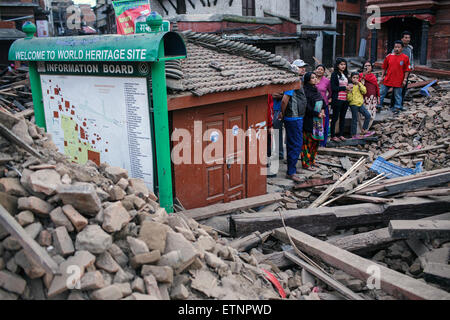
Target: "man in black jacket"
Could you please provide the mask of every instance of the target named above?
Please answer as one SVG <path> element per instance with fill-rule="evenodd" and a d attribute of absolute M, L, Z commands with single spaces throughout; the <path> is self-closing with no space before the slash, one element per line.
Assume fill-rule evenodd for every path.
<path fill-rule="evenodd" d="M 282 100 L 280 117 L 283 119 L 286 131 L 287 160 L 288 166 L 287 178 L 297 182 L 303 181 L 296 175 L 297 171 L 297 165 L 302 150 L 303 140 L 303 118 L 305 114 L 307 102 L 303 88 L 293 91 L 292 97 L 285 94 Z"/>

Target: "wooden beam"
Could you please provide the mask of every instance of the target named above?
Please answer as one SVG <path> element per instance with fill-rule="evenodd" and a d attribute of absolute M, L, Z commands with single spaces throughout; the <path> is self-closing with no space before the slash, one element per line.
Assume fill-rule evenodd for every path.
<path fill-rule="evenodd" d="M 436 186 L 444 185 L 450 182 L 450 172 L 444 173 L 438 175 L 418 178 L 403 182 L 393 185 L 385 185 L 384 188 L 387 191 L 382 191 L 371 194 L 370 195 L 381 197 L 385 197 L 397 194 L 415 190 Z"/>
<path fill-rule="evenodd" d="M 415 220 L 447 212 L 449 207 L 450 197 L 445 197 L 437 199 L 415 198 L 398 199 L 389 204 L 378 205 L 376 204 L 362 204 L 332 207 L 311 208 L 286 211 L 283 215 L 287 225 L 294 228 L 312 235 L 329 234 L 338 229 L 372 225 L 383 223 L 388 224 L 390 220 L 401 219 L 406 219 Z M 282 226 L 282 220 L 279 213 L 275 212 L 259 212 L 255 213 L 237 215 L 230 217 L 230 232 L 235 237 L 240 237 L 248 235 L 256 231 L 263 232 L 271 230 Z"/>
<path fill-rule="evenodd" d="M 42 159 L 42 155 L 37 151 L 26 143 L 11 131 L 2 124 L 0 124 L 0 133 L 7 139 L 18 146 L 37 158 Z"/>
<path fill-rule="evenodd" d="M 391 199 L 388 199 L 376 197 L 373 197 L 361 195 L 351 194 L 353 195 L 348 195 L 337 201 L 343 201 L 347 203 L 349 202 L 366 203 L 380 204 L 391 203 L 395 200 Z"/>
<path fill-rule="evenodd" d="M 181 212 L 190 218 L 197 220 L 201 220 L 210 218 L 216 216 L 223 215 L 234 212 L 240 210 L 244 210 L 252 208 L 266 205 L 283 200 L 281 194 L 277 193 L 275 194 L 269 194 L 261 196 L 239 200 L 228 203 L 212 205 L 210 206 L 197 209 L 194 209 Z"/>
<path fill-rule="evenodd" d="M 329 155 L 333 156 L 346 157 L 346 156 L 356 158 L 366 157 L 368 158 L 370 157 L 369 153 L 357 151 L 348 150 L 344 149 L 330 148 L 319 148 L 318 154 L 322 154 Z"/>
<path fill-rule="evenodd" d="M 326 162 L 327 161 L 316 160 L 317 165 L 318 164 L 321 164 L 327 166 L 329 166 L 337 168 L 343 169 L 342 166 L 342 165 Z"/>
<path fill-rule="evenodd" d="M 420 154 L 435 150 L 442 149 L 446 149 L 448 146 L 445 144 L 441 144 L 443 145 L 439 145 L 428 147 L 421 149 L 415 150 L 408 152 L 398 154 L 394 157 L 403 157 L 407 156 Z"/>
<path fill-rule="evenodd" d="M 405 220 L 391 220 L 389 226 L 389 231 L 392 237 L 397 239 L 399 238 L 403 239 L 408 238 L 425 239 L 446 238 L 450 238 L 450 221 L 446 220 L 409 221 Z"/>
<path fill-rule="evenodd" d="M 331 244 L 345 250 L 357 253 L 367 253 L 375 251 L 381 249 L 394 242 L 398 241 L 398 239 L 395 239 L 390 235 L 388 227 L 367 232 L 344 237 L 338 239 L 328 240 L 327 243 Z M 450 220 L 450 213 L 443 214 L 425 218 L 420 221 L 432 219 L 435 220 Z M 417 253 L 419 257 L 423 252 L 421 254 Z"/>
<path fill-rule="evenodd" d="M 374 143 L 378 142 L 379 138 L 377 137 L 368 137 L 370 138 L 356 139 L 349 139 L 345 141 L 341 142 L 328 141 L 327 146 L 331 148 L 342 147 L 347 147 L 354 146 L 365 145 L 369 143 Z"/>
<path fill-rule="evenodd" d="M 260 232 L 256 232 L 246 237 L 234 240 L 228 245 L 235 249 L 241 252 L 245 252 L 248 251 L 257 246 L 261 243 L 264 243 L 267 239 L 272 233 L 271 231 L 263 233 L 262 235 Z"/>
<path fill-rule="evenodd" d="M 427 263 L 424 269 L 424 274 L 426 281 L 436 283 L 440 285 L 449 286 L 450 286 L 450 265 L 446 264 L 436 263 Z"/>
<path fill-rule="evenodd" d="M 401 150 L 393 149 L 395 150 L 390 150 L 379 156 L 386 160 L 388 160 L 392 158 L 401 152 L 399 151 Z"/>
<path fill-rule="evenodd" d="M 335 183 L 335 180 L 323 179 L 311 179 L 313 180 L 309 180 L 304 183 L 298 184 L 294 186 L 294 189 L 298 190 L 301 189 L 312 188 L 312 187 L 328 185 Z"/>
<path fill-rule="evenodd" d="M 263 96 L 277 92 L 281 92 L 298 89 L 301 87 L 299 82 L 283 85 L 269 85 L 252 89 L 237 91 L 232 91 L 209 94 L 199 97 L 191 94 L 175 95 L 168 96 L 168 111 L 172 111 L 176 110 L 214 104 L 256 97 L 259 96 Z"/>
<path fill-rule="evenodd" d="M 415 191 L 402 194 L 398 195 L 400 196 L 405 197 L 420 197 L 439 196 L 446 196 L 450 195 L 450 188 L 436 188 L 438 189 L 427 190 Z"/>
<path fill-rule="evenodd" d="M 34 109 L 32 108 L 28 109 L 27 109 L 23 111 L 19 112 L 14 115 L 17 118 L 28 118 L 34 115 Z"/>
<path fill-rule="evenodd" d="M 379 271 L 380 289 L 400 299 L 423 300 L 450 300 L 450 294 L 440 289 L 435 288 L 420 281 L 380 265 L 320 240 L 292 228 L 287 228 L 287 231 L 295 244 L 302 252 L 319 258 L 328 264 L 345 272 L 352 276 L 364 281 L 369 281 L 374 275 L 371 271 L 375 266 Z M 274 230 L 274 237 L 286 243 L 290 243 L 284 227 Z"/>
<path fill-rule="evenodd" d="M 299 266 L 318 278 L 333 288 L 340 293 L 345 297 L 350 300 L 365 300 L 361 296 L 355 293 L 344 285 L 338 281 L 329 276 L 325 273 L 317 268 L 307 263 L 303 260 L 296 256 L 291 253 L 285 252 L 285 256 L 290 260 L 297 264 Z"/>
<path fill-rule="evenodd" d="M 11 215 L 1 204 L 0 206 L 0 223 L 6 231 L 18 241 L 24 249 L 25 253 L 44 269 L 49 273 L 54 275 L 59 273 L 58 265 L 56 263 L 49 255 L 46 250 L 41 247 L 23 228 Z"/>
<path fill-rule="evenodd" d="M 269 254 L 258 256 L 256 258 L 258 262 L 258 264 L 268 264 L 272 266 L 276 266 L 279 269 L 286 269 L 296 265 L 295 264 L 295 263 L 285 257 L 285 255 L 283 251 L 279 252 L 276 252 Z M 294 253 L 293 249 L 291 252 Z"/>
<path fill-rule="evenodd" d="M 409 176 L 396 178 L 387 180 L 385 180 L 381 183 L 365 188 L 357 192 L 357 194 L 368 194 L 384 190 L 387 190 L 386 187 L 396 185 L 403 182 L 409 182 L 426 177 L 435 176 L 444 173 L 450 173 L 450 168 L 441 169 L 432 171 L 428 171 L 417 174 L 413 176 Z"/>

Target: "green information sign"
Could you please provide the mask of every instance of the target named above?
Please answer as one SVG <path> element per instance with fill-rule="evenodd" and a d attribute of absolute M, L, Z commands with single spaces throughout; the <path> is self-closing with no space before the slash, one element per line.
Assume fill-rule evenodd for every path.
<path fill-rule="evenodd" d="M 165 61 L 186 58 L 186 47 L 182 38 L 177 32 L 161 32 L 162 19 L 158 14 L 153 14 L 146 20 L 151 32 L 124 36 L 114 35 L 48 38 L 33 38 L 36 27 L 30 24 L 23 28 L 28 37 L 13 42 L 9 52 L 9 60 L 29 62 L 31 82 L 36 124 L 52 133 L 56 144 L 73 161 L 82 163 L 91 160 L 97 163 L 106 162 L 128 169 L 131 176 L 142 178 L 153 190 L 153 182 L 157 180 L 157 191 L 161 205 L 169 213 L 173 212 L 173 204 L 169 125 L 167 105 L 167 88 L 165 72 Z M 153 179 L 154 153 L 156 157 L 157 179 Z M 151 129 L 153 125 L 154 136 Z"/>

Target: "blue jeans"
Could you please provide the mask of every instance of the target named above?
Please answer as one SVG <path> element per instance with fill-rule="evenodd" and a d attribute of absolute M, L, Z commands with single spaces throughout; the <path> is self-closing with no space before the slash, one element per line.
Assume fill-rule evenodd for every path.
<path fill-rule="evenodd" d="M 403 109 L 402 104 L 403 106 L 403 88 L 399 87 L 401 88 L 392 87 L 393 89 L 395 98 L 395 102 L 394 109 L 402 110 Z M 391 87 L 386 86 L 382 83 L 380 90 L 380 106 L 377 108 L 382 108 L 384 101 L 385 98 L 388 92 Z"/>
<path fill-rule="evenodd" d="M 274 110 L 273 128 L 279 131 L 278 148 L 279 146 L 279 157 L 280 159 L 284 159 L 284 149 L 283 130 L 283 121 L 278 119 L 279 116 L 281 112 L 280 110 Z M 275 144 L 278 142 L 274 141 L 273 143 Z"/>
<path fill-rule="evenodd" d="M 287 153 L 288 175 L 292 175 L 296 174 L 297 169 L 297 165 L 302 150 L 303 142 L 303 119 L 299 120 L 291 121 L 283 121 L 286 129 L 286 139 Z"/>
<path fill-rule="evenodd" d="M 368 130 L 371 119 L 371 116 L 363 104 L 361 107 L 350 105 L 351 110 L 352 114 L 351 133 L 352 136 L 355 136 L 357 132 L 358 114 L 359 113 L 361 113 L 365 118 L 364 124 L 363 126 L 363 130 Z"/>

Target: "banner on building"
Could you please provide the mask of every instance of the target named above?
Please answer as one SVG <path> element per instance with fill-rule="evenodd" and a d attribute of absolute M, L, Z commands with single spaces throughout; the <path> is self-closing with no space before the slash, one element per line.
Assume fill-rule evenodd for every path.
<path fill-rule="evenodd" d="M 121 1 L 112 1 L 114 7 L 116 19 L 117 29 L 117 33 L 124 35 L 132 34 L 136 33 L 136 25 L 146 21 L 146 18 L 150 15 L 151 11 L 149 0 L 125 0 Z"/>
<path fill-rule="evenodd" d="M 49 37 L 49 26 L 48 21 L 44 20 L 36 20 L 37 34 L 38 37 Z"/>

